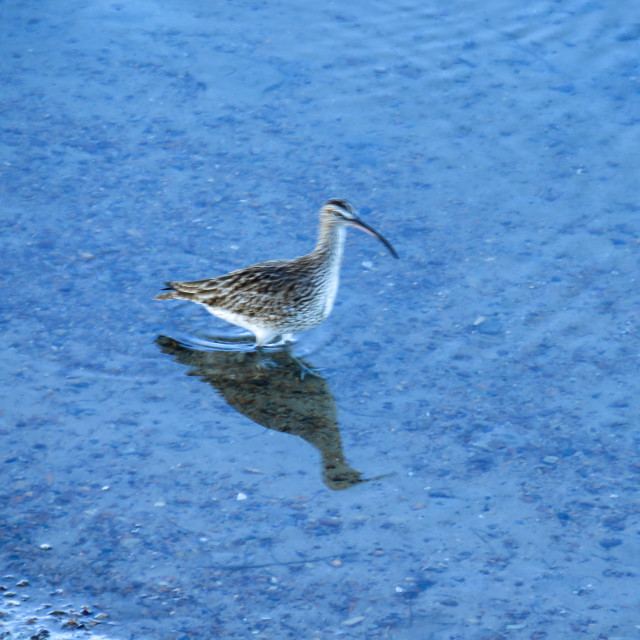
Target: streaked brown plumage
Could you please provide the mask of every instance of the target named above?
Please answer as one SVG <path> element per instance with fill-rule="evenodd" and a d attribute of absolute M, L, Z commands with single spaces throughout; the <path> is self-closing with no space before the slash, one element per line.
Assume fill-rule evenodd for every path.
<path fill-rule="evenodd" d="M 292 260 L 275 260 L 249 266 L 216 278 L 187 282 L 167 282 L 170 292 L 155 296 L 157 300 L 174 299 L 190 300 L 204 306 L 210 313 L 253 332 L 258 346 L 268 343 L 278 336 L 285 336 L 312 328 L 324 320 L 331 312 L 337 291 L 346 230 L 347 225 L 356 227 L 379 239 L 397 259 L 397 254 L 389 242 L 372 228 L 356 218 L 354 209 L 347 200 L 331 199 L 321 208 L 319 237 L 315 249 L 310 253 Z"/>

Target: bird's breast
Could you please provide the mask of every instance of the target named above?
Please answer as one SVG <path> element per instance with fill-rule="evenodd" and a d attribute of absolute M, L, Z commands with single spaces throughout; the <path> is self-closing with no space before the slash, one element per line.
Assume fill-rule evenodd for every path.
<path fill-rule="evenodd" d="M 329 316 L 332 310 L 338 290 L 339 282 L 339 264 L 337 268 L 332 270 L 325 283 L 324 298 L 324 302 L 323 317 L 325 318 Z"/>

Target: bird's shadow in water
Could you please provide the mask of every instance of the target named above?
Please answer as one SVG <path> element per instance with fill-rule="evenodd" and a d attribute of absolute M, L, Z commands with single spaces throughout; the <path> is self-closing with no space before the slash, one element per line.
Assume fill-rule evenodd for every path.
<path fill-rule="evenodd" d="M 323 479 L 329 489 L 340 490 L 376 478 L 362 479 L 362 473 L 349 466 L 344 457 L 334 398 L 326 381 L 315 372 L 311 375 L 304 375 L 313 370 L 303 361 L 296 358 L 285 348 L 264 351 L 206 348 L 204 343 L 192 345 L 161 335 L 155 340 L 163 352 L 174 357 L 176 361 L 190 368 L 186 375 L 196 376 L 212 385 L 235 410 L 261 425 L 273 430 L 301 437 L 319 451 L 322 457 Z"/>

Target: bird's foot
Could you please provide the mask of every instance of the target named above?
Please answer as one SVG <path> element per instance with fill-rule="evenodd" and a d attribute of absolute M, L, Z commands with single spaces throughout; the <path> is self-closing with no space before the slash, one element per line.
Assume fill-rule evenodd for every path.
<path fill-rule="evenodd" d="M 311 375 L 317 377 L 322 378 L 322 376 L 319 369 L 315 369 L 310 367 L 300 360 L 295 356 L 291 354 L 293 359 L 300 368 L 301 380 L 304 380 L 305 375 Z"/>
<path fill-rule="evenodd" d="M 292 364 L 300 370 L 300 379 L 303 381 L 306 375 L 310 375 L 321 378 L 320 370 L 315 369 L 311 367 L 293 353 L 290 342 L 283 344 L 274 345 L 258 345 L 257 350 L 260 355 L 258 363 L 258 367 L 266 370 L 292 366 Z"/>

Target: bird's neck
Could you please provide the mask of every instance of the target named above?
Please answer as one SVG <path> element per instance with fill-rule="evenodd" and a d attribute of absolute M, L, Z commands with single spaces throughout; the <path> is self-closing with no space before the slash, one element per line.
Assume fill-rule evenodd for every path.
<path fill-rule="evenodd" d="M 318 300 L 323 306 L 322 314 L 325 319 L 331 312 L 337 292 L 339 281 L 339 275 L 343 252 L 346 230 L 344 226 L 326 224 L 321 224 L 317 245 L 312 254 L 316 269 L 316 276 L 319 276 Z"/>
<path fill-rule="evenodd" d="M 343 226 L 323 224 L 321 225 L 317 244 L 313 253 L 319 258 L 328 263 L 333 268 L 339 268 L 343 254 L 346 232 L 346 228 Z"/>

